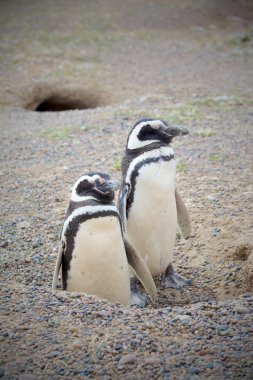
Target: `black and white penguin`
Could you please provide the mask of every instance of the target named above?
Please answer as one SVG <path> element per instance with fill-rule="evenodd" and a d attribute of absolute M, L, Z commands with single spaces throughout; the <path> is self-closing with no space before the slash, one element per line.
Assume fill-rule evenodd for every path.
<path fill-rule="evenodd" d="M 119 197 L 119 210 L 125 235 L 143 258 L 153 276 L 163 273 L 162 286 L 167 287 L 180 288 L 185 285 L 192 283 L 175 272 L 172 265 L 174 248 L 178 223 L 184 238 L 189 238 L 191 231 L 191 226 L 187 210 L 175 186 L 176 168 L 173 148 L 169 145 L 175 136 L 188 134 L 188 129 L 181 127 L 172 126 L 162 120 L 144 119 L 137 122 L 129 133 L 124 156 L 122 160 L 122 173 L 123 179 Z M 132 290 L 136 292 L 137 299 L 141 296 L 133 280 Z"/>
<path fill-rule="evenodd" d="M 136 274 L 148 292 L 152 301 L 155 302 L 157 298 L 156 288 L 151 275 L 145 263 L 141 257 L 123 235 L 119 214 L 114 202 L 115 190 L 119 189 L 119 182 L 110 180 L 110 176 L 106 173 L 93 172 L 80 177 L 76 182 L 72 190 L 70 203 L 65 218 L 61 236 L 61 248 L 57 260 L 54 273 L 52 288 L 55 289 L 60 268 L 62 265 L 62 273 L 63 289 L 69 291 L 76 291 L 97 296 L 112 302 L 118 302 L 127 306 L 131 303 L 129 268 L 128 263 L 133 268 Z"/>

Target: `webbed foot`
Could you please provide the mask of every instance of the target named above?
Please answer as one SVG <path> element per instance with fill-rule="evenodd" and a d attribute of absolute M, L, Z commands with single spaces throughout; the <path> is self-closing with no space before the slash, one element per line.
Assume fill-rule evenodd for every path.
<path fill-rule="evenodd" d="M 164 288 L 169 288 L 180 289 L 185 286 L 192 285 L 192 281 L 180 275 L 175 272 L 172 264 L 169 264 L 163 276 L 161 283 Z"/>
<path fill-rule="evenodd" d="M 140 290 L 136 282 L 136 280 L 135 278 L 131 278 L 130 282 L 131 284 L 131 306 L 136 305 L 142 308 L 146 306 L 147 301 L 148 297 L 143 293 Z"/>

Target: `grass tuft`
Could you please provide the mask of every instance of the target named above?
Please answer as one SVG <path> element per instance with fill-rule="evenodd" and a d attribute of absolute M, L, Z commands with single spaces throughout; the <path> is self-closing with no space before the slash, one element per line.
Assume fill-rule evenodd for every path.
<path fill-rule="evenodd" d="M 115 159 L 114 164 L 113 162 L 113 166 L 114 170 L 119 171 L 121 171 L 121 160 L 119 159 Z"/>
<path fill-rule="evenodd" d="M 185 164 L 181 163 L 178 163 L 177 165 L 177 169 L 179 172 L 183 172 L 185 169 Z"/>
<path fill-rule="evenodd" d="M 215 132 L 211 129 L 206 129 L 202 128 L 204 129 L 200 129 L 195 133 L 199 136 L 204 137 L 210 137 L 215 135 Z"/>
<path fill-rule="evenodd" d="M 209 160 L 212 161 L 218 161 L 224 158 L 225 156 L 223 152 L 220 153 L 214 154 L 213 154 L 209 156 Z"/>
<path fill-rule="evenodd" d="M 69 138 L 75 134 L 76 132 L 83 131 L 87 130 L 89 128 L 86 126 L 81 126 L 67 125 L 65 126 L 64 126 L 56 128 L 44 129 L 40 131 L 41 136 L 49 140 L 54 140 L 52 141 L 59 140 L 65 140 Z"/>

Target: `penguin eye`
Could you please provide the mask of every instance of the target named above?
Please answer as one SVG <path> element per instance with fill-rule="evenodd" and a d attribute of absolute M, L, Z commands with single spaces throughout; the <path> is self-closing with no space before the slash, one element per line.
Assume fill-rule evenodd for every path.
<path fill-rule="evenodd" d="M 157 139 L 157 131 L 159 127 L 159 126 L 155 128 L 152 126 L 148 124 L 143 127 L 139 133 L 138 137 L 140 141 L 151 140 Z"/>
<path fill-rule="evenodd" d="M 83 180 L 85 181 L 81 181 L 78 185 L 76 189 L 77 194 L 81 194 L 83 193 L 90 188 L 94 186 L 94 182 L 91 182 L 87 180 Z"/>
<path fill-rule="evenodd" d="M 94 184 L 97 189 L 100 189 L 103 184 L 105 184 L 106 180 L 101 177 L 97 179 L 96 180 Z"/>

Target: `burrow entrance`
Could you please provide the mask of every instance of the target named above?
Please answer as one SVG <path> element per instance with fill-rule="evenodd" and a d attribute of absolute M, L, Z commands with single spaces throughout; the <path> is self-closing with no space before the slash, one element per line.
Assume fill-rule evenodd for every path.
<path fill-rule="evenodd" d="M 84 109 L 95 108 L 99 106 L 99 101 L 92 101 L 89 99 L 84 100 L 80 99 L 64 98 L 58 95 L 54 95 L 56 96 L 52 96 L 45 99 L 40 103 L 38 105 L 35 110 L 35 111 L 40 112 L 56 112 L 72 110 L 80 110 Z"/>
<path fill-rule="evenodd" d="M 33 89 L 29 95 L 30 99 L 26 103 L 24 108 L 28 110 L 39 112 L 57 112 L 74 110 L 78 110 L 91 109 L 107 105 L 111 102 L 109 102 L 110 97 L 106 94 L 98 90 L 90 89 L 84 89 L 62 88 L 58 86 L 52 88 L 47 85 L 45 86 L 41 85 Z"/>

